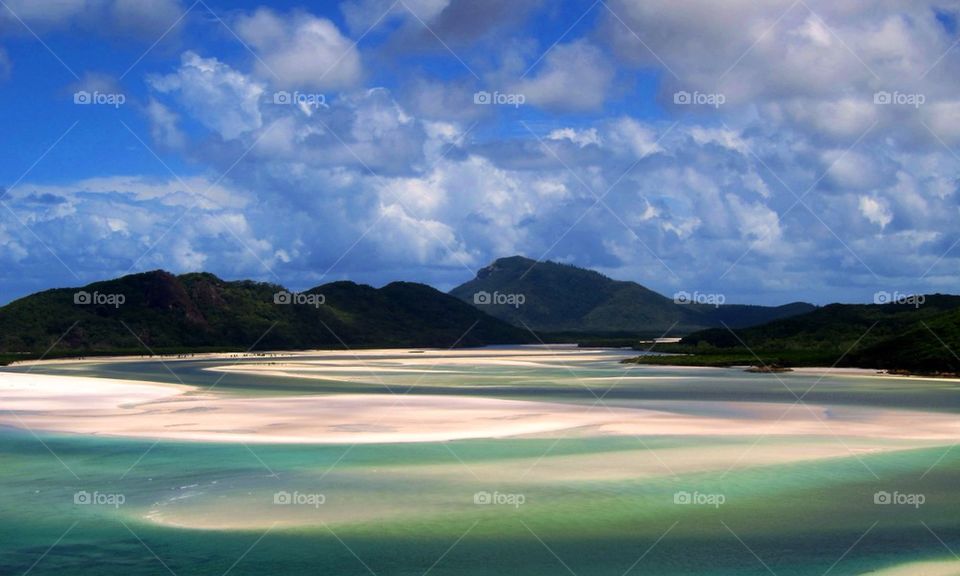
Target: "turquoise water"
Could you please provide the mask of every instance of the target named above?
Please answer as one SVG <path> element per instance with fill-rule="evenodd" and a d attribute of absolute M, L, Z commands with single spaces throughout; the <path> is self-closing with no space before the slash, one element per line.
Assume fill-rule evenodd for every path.
<path fill-rule="evenodd" d="M 948 560 L 960 546 L 960 448 L 948 452 L 949 445 L 785 463 L 757 463 L 713 469 L 679 469 L 678 464 L 714 453 L 734 455 L 757 449 L 789 451 L 835 439 L 766 438 L 744 437 L 596 437 L 522 438 L 394 445 L 286 446 L 159 442 L 43 434 L 9 429 L 0 431 L 0 574 L 240 574 L 468 574 L 718 574 L 855 574 L 921 560 Z M 571 366 L 466 368 L 455 374 L 387 376 L 364 383 L 229 376 L 216 385 L 229 393 L 363 391 L 396 385 L 420 393 L 462 393 L 512 397 L 535 396 L 589 404 L 588 388 L 610 389 L 606 377 L 623 373 L 613 359 Z M 662 379 L 619 382 L 611 404 L 635 405 L 653 399 L 690 398 L 693 412 L 708 411 L 712 399 L 788 402 L 783 384 L 768 375 L 748 375 L 733 371 L 674 371 L 660 369 L 632 372 Z M 827 378 L 817 386 L 822 401 L 957 411 L 957 389 L 950 383 Z M 155 362 L 45 367 L 46 371 L 164 380 L 172 377 Z M 201 371 L 208 361 L 177 362 L 175 372 L 189 384 L 210 385 L 219 375 Z M 876 505 L 873 498 L 878 491 L 924 496 L 922 505 Z M 676 504 L 677 492 L 724 498 L 722 504 Z M 786 375 L 782 381 L 799 390 L 813 383 L 808 376 Z M 80 491 L 114 501 L 77 505 Z M 478 505 L 477 493 L 499 494 L 501 503 Z M 301 503 L 275 504 L 276 494 L 298 494 Z M 674 473 L 658 464 L 658 459 L 680 470 Z"/>

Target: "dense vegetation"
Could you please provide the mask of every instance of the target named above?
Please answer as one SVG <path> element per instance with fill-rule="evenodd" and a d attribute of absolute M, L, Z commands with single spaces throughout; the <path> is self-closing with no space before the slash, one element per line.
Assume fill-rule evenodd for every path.
<path fill-rule="evenodd" d="M 709 329 L 686 336 L 678 345 L 657 347 L 657 351 L 690 354 L 684 357 L 640 357 L 637 362 L 656 364 L 680 364 L 714 366 L 773 364 L 784 366 L 847 366 L 923 373 L 960 374 L 960 296 L 928 295 L 920 305 L 897 303 L 874 305 L 855 305 L 833 304 L 809 313 L 744 329 Z"/>
<path fill-rule="evenodd" d="M 532 342 L 530 332 L 509 325 L 426 285 L 397 282 L 379 289 L 347 282 L 335 282 L 312 289 L 300 295 L 301 303 L 275 304 L 275 295 L 285 290 L 277 285 L 247 281 L 226 282 L 209 273 L 196 273 L 176 276 L 160 270 L 87 285 L 80 289 L 54 289 L 28 296 L 0 308 L 0 353 L 6 359 L 47 352 L 48 356 L 111 351 L 135 352 L 210 349 L 235 350 L 296 349 L 388 346 L 441 347 Z M 75 295 L 80 292 L 99 296 L 101 303 L 75 303 Z M 121 295 L 123 301 L 117 306 L 114 295 Z"/>
<path fill-rule="evenodd" d="M 523 295 L 522 305 L 500 304 L 478 304 L 479 308 L 515 325 L 525 325 L 539 332 L 607 334 L 616 332 L 648 336 L 679 335 L 705 328 L 722 326 L 745 327 L 814 310 L 813 305 L 798 303 L 777 307 L 735 305 L 677 304 L 673 300 L 633 282 L 613 280 L 595 271 L 551 262 L 536 262 L 527 258 L 517 256 L 498 260 L 478 272 L 476 278 L 452 290 L 451 294 L 472 304 L 476 293 Z"/>

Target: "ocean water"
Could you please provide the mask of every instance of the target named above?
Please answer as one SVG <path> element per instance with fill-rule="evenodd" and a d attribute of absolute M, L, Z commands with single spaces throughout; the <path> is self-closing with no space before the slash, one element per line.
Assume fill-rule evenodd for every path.
<path fill-rule="evenodd" d="M 159 442 L 0 429 L 0 574 L 116 575 L 330 574 L 585 575 L 602 574 L 859 574 L 918 561 L 955 559 L 949 550 L 960 551 L 960 451 L 948 444 L 879 453 L 858 450 L 855 439 L 843 437 L 613 437 L 574 433 L 554 437 L 493 439 L 419 444 L 296 446 Z M 590 405 L 606 390 L 611 405 L 646 405 L 652 402 L 686 400 L 692 413 L 724 413 L 716 399 L 790 403 L 787 388 L 805 389 L 817 379 L 804 375 L 753 375 L 730 370 L 640 369 L 626 377 L 614 354 L 608 359 L 533 366 L 468 365 L 452 370 L 426 368 L 415 374 L 381 373 L 347 381 L 328 374 L 316 380 L 230 375 L 216 384 L 226 394 L 370 392 L 389 386 L 411 393 L 479 394 L 513 398 L 532 397 Z M 827 376 L 816 386 L 816 402 L 957 412 L 958 392 L 955 383 Z M 34 371 L 167 381 L 175 378 L 155 361 L 37 367 Z M 186 383 L 209 387 L 220 375 L 202 369 L 219 362 L 200 360 L 169 364 Z M 764 457 L 839 444 L 852 448 L 834 457 L 782 462 Z M 729 466 L 701 465 L 719 454 Z"/>

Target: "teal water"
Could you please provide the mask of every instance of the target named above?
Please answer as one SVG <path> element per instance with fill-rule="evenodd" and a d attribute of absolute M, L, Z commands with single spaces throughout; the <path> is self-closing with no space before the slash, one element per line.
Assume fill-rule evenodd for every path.
<path fill-rule="evenodd" d="M 756 447 L 790 451 L 803 444 L 834 443 L 834 439 L 727 437 L 598 437 L 520 438 L 395 445 L 289 446 L 159 442 L 44 434 L 0 429 L 0 574 L 155 574 L 196 575 L 329 574 L 588 575 L 599 574 L 856 574 L 922 560 L 949 560 L 960 545 L 960 450 L 945 445 L 788 463 L 763 463 L 674 473 L 658 466 L 658 459 L 675 463 L 713 453 L 741 454 Z M 417 393 L 462 393 L 514 397 L 530 396 L 589 403 L 588 389 L 609 390 L 608 376 L 623 374 L 615 359 L 570 367 L 487 367 L 416 377 L 383 374 L 364 383 L 229 376 L 217 384 L 230 393 L 364 391 L 390 385 Z M 659 369 L 632 373 L 661 379 L 619 382 L 613 404 L 633 405 L 650 400 L 688 398 L 694 411 L 709 411 L 712 399 L 788 402 L 783 383 L 771 377 L 728 371 L 674 371 Z M 823 402 L 957 411 L 957 387 L 948 383 L 830 377 L 816 386 Z M 172 376 L 154 362 L 55 367 L 43 371 L 165 380 Z M 177 363 L 175 373 L 189 384 L 210 385 L 218 375 L 200 370 L 208 361 Z M 875 505 L 876 492 L 923 495 L 922 505 Z M 677 492 L 724 496 L 722 505 L 675 503 Z M 123 495 L 122 505 L 75 503 L 75 494 Z M 476 493 L 496 493 L 512 501 L 486 505 L 475 504 Z M 306 500 L 291 505 L 274 503 L 277 493 L 297 494 Z M 787 387 L 809 387 L 809 376 L 784 376 Z"/>

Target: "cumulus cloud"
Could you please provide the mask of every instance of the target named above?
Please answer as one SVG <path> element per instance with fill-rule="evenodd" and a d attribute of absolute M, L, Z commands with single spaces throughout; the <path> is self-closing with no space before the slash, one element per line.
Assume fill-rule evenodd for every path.
<path fill-rule="evenodd" d="M 270 268 L 288 257 L 268 239 L 254 231 L 245 208 L 250 197 L 246 191 L 201 177 L 161 180 L 130 176 L 108 176 L 65 184 L 50 185 L 24 182 L 5 199 L 24 226 L 6 220 L 0 226 L 0 266 L 16 265 L 24 277 L 44 274 L 61 277 L 61 283 L 74 283 L 78 280 L 90 281 L 124 273 L 163 268 L 178 272 L 201 270 L 214 266 L 222 275 L 272 278 Z"/>
<path fill-rule="evenodd" d="M 354 86 L 361 79 L 362 67 L 360 54 L 353 42 L 342 34 L 332 21 L 303 12 L 281 15 L 267 8 L 261 8 L 252 14 L 239 17 L 235 24 L 238 35 L 258 52 L 258 56 L 255 67 L 260 77 L 282 88 L 296 89 L 301 88 L 324 90 L 335 90 Z"/>
<path fill-rule="evenodd" d="M 632 153 L 635 158 L 642 158 L 663 150 L 657 141 L 657 134 L 653 129 L 632 118 L 626 117 L 617 120 L 610 125 L 608 136 L 609 140 L 614 150 L 626 150 Z"/>
<path fill-rule="evenodd" d="M 173 95 L 189 110 L 194 118 L 206 127 L 218 133 L 226 140 L 233 139 L 262 125 L 260 102 L 265 91 L 264 85 L 235 70 L 215 58 L 204 58 L 189 50 L 182 55 L 180 68 L 174 73 L 160 76 L 150 76 L 149 81 L 152 88 L 160 93 Z"/>
<path fill-rule="evenodd" d="M 888 205 L 884 200 L 874 197 L 864 195 L 859 197 L 859 209 L 864 218 L 883 229 L 893 221 L 893 215 Z"/>
<path fill-rule="evenodd" d="M 179 116 L 167 107 L 152 97 L 147 104 L 145 110 L 150 122 L 153 141 L 164 147 L 174 149 L 182 148 L 186 142 L 186 137 L 179 128 Z"/>
<path fill-rule="evenodd" d="M 779 0 L 759 4 L 743 0 L 719 3 L 704 0 L 692 0 L 682 3 L 660 0 L 639 3 L 615 0 L 609 5 L 619 18 L 608 14 L 601 25 L 604 39 L 623 62 L 664 70 L 663 96 L 666 103 L 673 104 L 670 95 L 677 90 L 724 94 L 727 107 L 753 107 L 771 121 L 850 143 L 877 121 L 890 130 L 916 130 L 920 115 L 904 106 L 875 104 L 876 93 L 921 94 L 929 105 L 955 93 L 958 61 L 945 57 L 956 38 L 940 17 L 943 12 L 933 2 L 836 3 L 818 0 L 802 3 Z"/>
<path fill-rule="evenodd" d="M 377 283 L 394 278 L 422 279 L 447 288 L 494 258 L 515 253 L 564 260 L 644 282 L 667 294 L 682 287 L 717 284 L 741 301 L 854 299 L 902 280 L 925 276 L 926 287 L 949 287 L 955 280 L 958 160 L 950 148 L 960 142 L 960 52 L 949 50 L 957 35 L 937 15 L 935 2 L 851 2 L 614 0 L 575 27 L 522 77 L 570 22 L 558 23 L 557 35 L 507 34 L 542 2 L 524 1 L 514 15 L 506 2 L 480 3 L 457 0 L 357 0 L 341 6 L 353 39 L 378 24 L 359 48 L 326 17 L 263 9 L 227 18 L 258 57 L 198 48 L 148 79 L 150 92 L 143 108 L 155 143 L 197 161 L 199 174 L 231 172 L 225 184 L 203 194 L 206 177 L 161 183 L 117 176 L 56 187 L 23 184 L 12 192 L 16 210 L 43 235 L 59 242 L 74 230 L 91 237 L 90 249 L 66 250 L 66 262 L 119 270 L 185 208 L 198 202 L 199 212 L 144 262 L 183 269 L 220 266 L 219 272 L 263 274 L 264 263 L 304 284 L 335 264 L 334 275 Z M 6 221 L 0 235 L 8 263 L 31 261 L 44 253 L 29 234 Z M 485 87 L 525 94 L 527 107 L 472 106 L 472 93 Z M 326 106 L 276 106 L 271 93 L 276 89 L 327 92 Z M 722 106 L 680 106 L 672 97 L 677 90 L 725 96 Z M 461 65 L 406 7 L 423 19 L 482 80 Z M 83 0 L 63 0 L 62 14 L 80 18 Z M 554 23 L 555 10 L 543 8 L 537 25 Z M 143 4 L 147 13 L 166 3 Z"/>
<path fill-rule="evenodd" d="M 596 129 L 592 128 L 584 130 L 577 130 L 573 128 L 562 128 L 553 131 L 548 134 L 547 138 L 551 140 L 567 140 L 577 145 L 582 148 L 591 145 L 600 145 L 601 141 Z"/>
<path fill-rule="evenodd" d="M 516 84 L 513 90 L 526 96 L 528 102 L 534 105 L 562 110 L 584 110 L 600 108 L 606 99 L 615 73 L 612 66 L 597 47 L 586 41 L 577 41 L 569 44 L 556 45 L 544 58 L 539 69 L 532 72 L 532 76 Z"/>
<path fill-rule="evenodd" d="M 730 205 L 731 211 L 737 222 L 736 226 L 741 235 L 754 249 L 763 250 L 770 250 L 774 248 L 781 238 L 781 232 L 778 214 L 761 203 L 750 203 L 733 194 L 728 194 L 726 198 Z"/>

